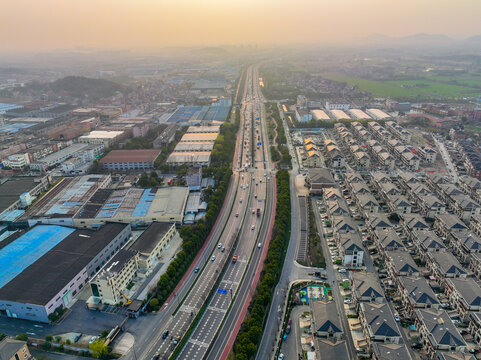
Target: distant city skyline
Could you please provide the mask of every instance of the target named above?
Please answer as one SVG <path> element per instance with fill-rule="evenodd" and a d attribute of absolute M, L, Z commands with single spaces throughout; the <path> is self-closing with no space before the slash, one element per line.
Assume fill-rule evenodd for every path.
<path fill-rule="evenodd" d="M 481 8 L 481 0 L 391 0 L 281 0 L 187 0 L 165 1 L 143 0 L 86 0 L 77 2 L 61 0 L 17 0 L 1 2 L 0 7 L 0 51 L 32 51 L 75 48 L 79 46 L 107 49 L 152 49 L 165 46 L 182 46 L 243 45 L 287 45 L 295 43 L 328 43 L 343 42 L 375 34 L 398 37 L 421 33 L 446 35 L 455 39 L 459 39 L 481 34 L 481 26 L 478 19 Z"/>

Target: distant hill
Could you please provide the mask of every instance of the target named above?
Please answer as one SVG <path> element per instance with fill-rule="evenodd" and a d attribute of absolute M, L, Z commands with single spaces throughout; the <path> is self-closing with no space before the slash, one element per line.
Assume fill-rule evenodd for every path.
<path fill-rule="evenodd" d="M 474 42 L 479 43 L 481 42 L 481 35 L 474 35 L 476 36 L 472 36 L 466 39 L 466 41 L 470 42 Z"/>
<path fill-rule="evenodd" d="M 445 35 L 439 34 L 430 34 L 421 33 L 402 37 L 392 37 L 380 34 L 372 34 L 368 36 L 363 38 L 357 39 L 357 43 L 366 45 L 383 46 L 443 46 L 452 44 L 455 41 L 449 37 Z"/>
<path fill-rule="evenodd" d="M 100 98 L 112 96 L 118 91 L 125 93 L 129 91 L 129 89 L 117 83 L 104 79 L 97 79 L 78 76 L 68 76 L 57 80 L 47 85 L 48 88 L 55 92 L 59 92 L 66 91 L 70 96 L 77 97 L 82 97 L 87 96 L 91 98 Z"/>

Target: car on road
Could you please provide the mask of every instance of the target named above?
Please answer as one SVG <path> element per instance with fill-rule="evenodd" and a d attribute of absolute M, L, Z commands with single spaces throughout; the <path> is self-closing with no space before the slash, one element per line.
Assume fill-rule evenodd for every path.
<path fill-rule="evenodd" d="M 165 331 L 162 335 L 162 339 L 166 339 L 168 337 L 169 333 L 168 329 L 167 331 Z"/>
<path fill-rule="evenodd" d="M 397 323 L 398 321 L 399 323 L 400 319 L 398 315 L 399 314 L 394 314 L 394 318 Z"/>
<path fill-rule="evenodd" d="M 260 248 L 261 248 L 262 244 L 260 243 L 258 243 L 257 247 Z"/>
<path fill-rule="evenodd" d="M 255 226 L 253 226 L 252 225 L 251 230 L 254 230 L 255 228 Z"/>
<path fill-rule="evenodd" d="M 157 360 L 161 357 L 160 356 L 159 354 L 155 354 L 152 359 L 153 360 Z"/>
<path fill-rule="evenodd" d="M 212 256 L 211 261 L 214 262 L 215 260 L 215 256 Z"/>
<path fill-rule="evenodd" d="M 235 217 L 238 218 L 239 216 L 238 212 L 237 214 L 236 212 Z"/>
<path fill-rule="evenodd" d="M 346 269 L 342 268 L 337 271 L 340 273 L 345 273 L 348 271 Z"/>
<path fill-rule="evenodd" d="M 351 304 L 351 300 L 349 299 L 345 299 L 344 302 L 344 304 Z"/>
<path fill-rule="evenodd" d="M 239 203 L 242 203 L 244 201 L 241 199 L 240 198 Z"/>
<path fill-rule="evenodd" d="M 194 269 L 194 273 L 198 273 L 199 272 L 199 268 L 198 267 Z"/>
<path fill-rule="evenodd" d="M 220 243 L 218 243 L 217 248 L 220 249 L 222 248 L 222 244 Z"/>
<path fill-rule="evenodd" d="M 180 340 L 180 336 L 176 336 L 174 339 L 174 344 L 177 345 L 178 344 Z"/>

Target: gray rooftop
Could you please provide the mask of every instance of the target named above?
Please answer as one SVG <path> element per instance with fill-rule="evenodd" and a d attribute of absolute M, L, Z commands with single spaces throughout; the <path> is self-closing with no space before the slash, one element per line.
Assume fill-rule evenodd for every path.
<path fill-rule="evenodd" d="M 428 338 L 432 341 L 434 346 L 436 347 L 440 345 L 455 346 L 467 346 L 463 338 L 451 320 L 447 312 L 443 310 L 425 309 L 417 309 L 415 312 L 418 319 L 426 326 L 428 333 Z"/>

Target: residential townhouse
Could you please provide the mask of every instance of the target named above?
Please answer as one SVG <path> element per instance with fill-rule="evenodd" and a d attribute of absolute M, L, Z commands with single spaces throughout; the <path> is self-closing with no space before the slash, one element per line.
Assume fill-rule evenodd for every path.
<path fill-rule="evenodd" d="M 471 278 L 465 279 L 446 279 L 445 293 L 452 307 L 457 310 L 461 318 L 462 319 L 468 321 L 470 312 L 481 312 L 481 288 L 476 281 Z"/>
<path fill-rule="evenodd" d="M 374 343 L 390 343 L 397 344 L 402 343 L 402 337 L 399 329 L 390 308 L 388 304 L 384 303 L 367 303 L 365 302 L 360 304 L 359 309 L 359 317 L 363 326 L 363 331 L 364 335 L 368 341 L 368 345 L 370 346 Z"/>
<path fill-rule="evenodd" d="M 407 144 L 411 141 L 411 134 L 396 122 L 392 121 L 388 121 L 385 125 L 386 125 L 386 129 L 390 131 L 395 137 L 399 139 L 402 143 Z"/>
<path fill-rule="evenodd" d="M 420 205 L 421 212 L 424 216 L 428 217 L 433 218 L 437 215 L 444 214 L 446 211 L 446 207 L 445 203 L 440 200 L 436 195 L 429 194 L 424 196 L 420 197 L 421 200 L 419 205 Z"/>
<path fill-rule="evenodd" d="M 420 231 L 429 230 L 430 227 L 419 214 L 405 214 L 401 216 L 400 224 L 402 228 L 404 233 L 409 239 L 413 239 L 412 235 L 413 231 Z"/>
<path fill-rule="evenodd" d="M 454 202 L 454 198 L 455 196 L 463 194 L 463 193 L 459 188 L 452 184 L 439 184 L 437 187 L 438 190 L 437 193 L 440 199 L 448 204 L 452 204 Z"/>
<path fill-rule="evenodd" d="M 426 262 L 426 254 L 433 252 L 442 252 L 446 251 L 446 247 L 443 242 L 436 234 L 434 231 L 428 230 L 420 231 L 414 230 L 412 233 L 413 240 L 417 253 L 420 257 L 421 261 Z"/>
<path fill-rule="evenodd" d="M 378 276 L 372 273 L 364 271 L 352 271 L 350 275 L 352 294 L 353 301 L 356 306 L 356 311 L 359 311 L 359 304 L 362 302 L 367 302 L 384 303 L 386 300 L 380 285 Z"/>
<path fill-rule="evenodd" d="M 418 150 L 417 152 L 425 164 L 432 164 L 436 161 L 437 153 L 433 148 L 426 146 L 421 146 Z"/>
<path fill-rule="evenodd" d="M 419 277 L 420 273 L 413 259 L 410 254 L 406 251 L 385 251 L 385 259 L 388 271 L 391 276 L 396 282 L 400 276 L 406 276 Z"/>
<path fill-rule="evenodd" d="M 397 233 L 393 230 L 376 230 L 374 236 L 377 248 L 381 256 L 384 258 L 386 257 L 386 251 L 390 251 L 390 252 L 398 250 L 403 251 L 407 251 L 403 244 L 401 239 Z"/>
<path fill-rule="evenodd" d="M 465 352 L 467 347 L 466 343 L 456 327 L 451 320 L 447 312 L 443 310 L 427 309 L 416 309 L 415 314 L 416 319 L 415 324 L 419 334 L 419 340 L 423 345 L 428 355 L 431 359 L 435 359 L 436 353 L 437 350 L 446 351 L 450 351 Z"/>
<path fill-rule="evenodd" d="M 365 193 L 367 194 L 363 194 L 356 196 L 355 200 L 357 208 L 361 214 L 378 213 L 380 210 L 380 206 L 375 197 L 370 193 Z"/>
<path fill-rule="evenodd" d="M 387 197 L 387 201 L 388 207 L 390 211 L 399 214 L 411 214 L 412 210 L 412 205 L 407 199 L 404 195 L 388 195 Z"/>
<path fill-rule="evenodd" d="M 312 309 L 313 317 L 312 325 L 315 331 L 315 335 L 322 338 L 332 338 L 340 340 L 343 334 L 342 329 L 337 311 L 336 303 L 333 301 L 323 302 L 325 301 L 312 301 L 311 305 Z"/>
<path fill-rule="evenodd" d="M 454 214 L 445 213 L 441 214 L 435 216 L 434 228 L 446 239 L 450 236 L 451 233 L 455 232 L 464 231 L 469 228 Z"/>
<path fill-rule="evenodd" d="M 478 235 L 481 236 L 481 215 L 472 215 L 470 221 L 470 226 L 473 231 Z"/>
<path fill-rule="evenodd" d="M 412 317 L 416 309 L 439 309 L 441 306 L 433 290 L 425 278 L 421 277 L 407 277 L 403 276 L 398 279 L 397 285 L 401 300 L 409 316 Z"/>
<path fill-rule="evenodd" d="M 465 221 L 469 221 L 473 215 L 479 215 L 481 211 L 481 206 L 468 196 L 464 194 L 460 195 L 453 196 L 453 209 L 460 219 Z"/>
<path fill-rule="evenodd" d="M 479 179 L 469 176 L 461 176 L 463 177 L 459 177 L 459 186 L 464 193 L 465 193 L 469 196 L 477 201 L 479 201 L 480 194 L 481 190 L 481 182 Z"/>
<path fill-rule="evenodd" d="M 370 214 L 368 217 L 366 224 L 368 230 L 372 237 L 376 233 L 374 232 L 383 230 L 383 231 L 392 229 L 393 225 L 388 218 L 384 213 L 376 213 L 374 214 Z"/>
<path fill-rule="evenodd" d="M 479 279 L 481 279 L 481 254 L 477 253 L 473 253 L 475 254 L 471 254 L 470 258 L 469 269 L 473 274 L 475 276 Z"/>
<path fill-rule="evenodd" d="M 404 194 L 408 192 L 415 184 L 420 184 L 421 180 L 415 175 L 415 173 L 407 171 L 399 171 L 398 174 L 398 184 L 400 188 L 404 191 Z"/>
<path fill-rule="evenodd" d="M 471 259 L 471 255 L 475 253 L 480 254 L 481 252 L 481 239 L 475 234 L 468 230 L 464 230 L 466 231 L 453 232 L 448 238 L 450 245 L 454 250 L 454 254 L 458 257 L 461 263 L 464 264 L 469 265 Z"/>
<path fill-rule="evenodd" d="M 478 346 L 481 345 L 481 312 L 470 312 L 469 315 L 469 324 L 468 329 L 470 330 L 470 334 L 473 336 L 473 340 Z"/>
<path fill-rule="evenodd" d="M 357 233 L 357 227 L 350 216 L 337 216 L 332 218 L 332 225 L 337 237 L 337 233 L 338 234 Z"/>
<path fill-rule="evenodd" d="M 341 257 L 343 266 L 350 268 L 358 268 L 364 265 L 364 250 L 362 244 L 361 238 L 357 232 L 352 232 L 348 233 L 341 233 L 336 236 L 339 248 L 339 256 Z"/>
<path fill-rule="evenodd" d="M 467 273 L 454 255 L 450 252 L 444 251 L 438 252 L 430 252 L 426 253 L 426 267 L 430 274 L 435 277 L 437 282 L 444 287 L 446 279 L 451 278 L 466 278 Z"/>
<path fill-rule="evenodd" d="M 404 344 L 392 344 L 376 343 L 372 343 L 372 360 L 413 360 L 406 345 Z"/>

